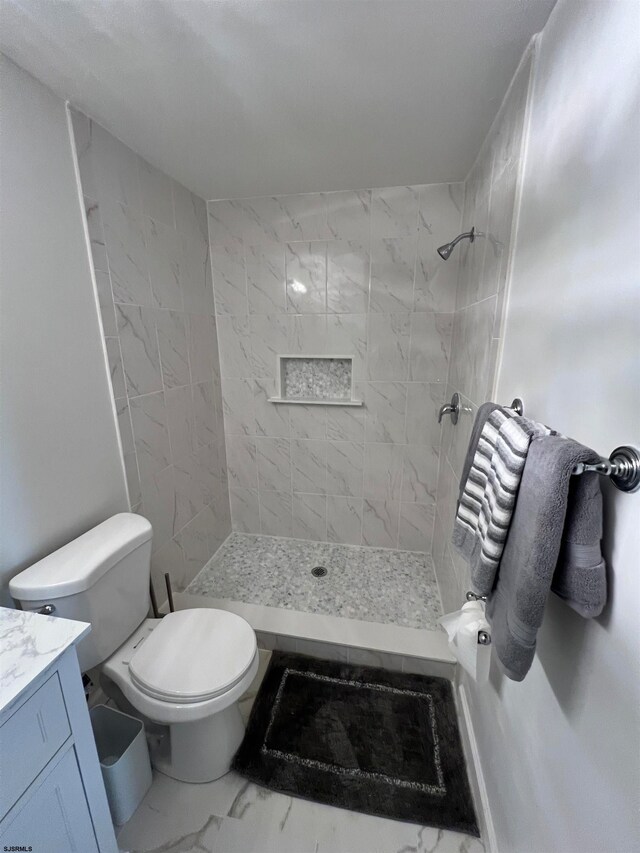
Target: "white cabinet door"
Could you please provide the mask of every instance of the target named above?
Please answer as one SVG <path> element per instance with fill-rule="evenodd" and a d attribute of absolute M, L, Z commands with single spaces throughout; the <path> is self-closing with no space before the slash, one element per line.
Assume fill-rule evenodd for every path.
<path fill-rule="evenodd" d="M 96 853 L 98 849 L 88 808 L 74 749 L 67 752 L 54 769 L 34 792 L 27 791 L 24 797 L 24 805 L 21 809 L 22 800 L 18 802 L 3 824 L 0 834 L 0 840 L 4 848 L 15 846 L 18 850 L 29 849 L 36 853 Z"/>
<path fill-rule="evenodd" d="M 71 733 L 58 675 L 54 673 L 0 728 L 0 779 L 4 780 L 0 788 L 0 818 L 4 816 L 55 755 Z"/>

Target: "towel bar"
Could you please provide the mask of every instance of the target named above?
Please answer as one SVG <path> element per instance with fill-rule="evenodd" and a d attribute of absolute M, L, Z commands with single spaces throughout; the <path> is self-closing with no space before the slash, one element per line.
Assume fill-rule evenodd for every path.
<path fill-rule="evenodd" d="M 632 446 L 620 446 L 613 450 L 608 460 L 602 459 L 597 464 L 579 463 L 574 466 L 572 473 L 577 475 L 589 472 L 594 472 L 609 477 L 612 483 L 620 490 L 626 492 L 636 491 L 640 485 L 640 452 Z"/>
<path fill-rule="evenodd" d="M 614 486 L 623 492 L 635 492 L 640 486 L 640 451 L 632 446 L 625 445 L 618 447 L 610 454 L 609 459 L 602 459 L 594 464 L 580 463 L 574 466 L 572 474 L 577 475 L 592 472 L 609 477 Z M 524 410 L 523 401 L 519 398 L 514 398 L 509 408 L 513 409 L 518 415 L 523 415 Z"/>

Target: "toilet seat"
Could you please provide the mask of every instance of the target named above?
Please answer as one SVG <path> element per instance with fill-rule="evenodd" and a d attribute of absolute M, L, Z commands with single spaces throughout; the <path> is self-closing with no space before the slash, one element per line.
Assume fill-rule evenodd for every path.
<path fill-rule="evenodd" d="M 206 702 L 230 691 L 243 680 L 256 658 L 257 644 L 254 631 L 244 619 L 228 611 L 206 608 L 197 608 L 173 612 L 164 617 L 157 626 L 136 648 L 128 663 L 129 674 L 132 682 L 141 692 L 156 700 L 184 705 Z"/>
<path fill-rule="evenodd" d="M 131 636 L 101 666 L 101 675 L 114 682 L 137 711 L 154 722 L 167 725 L 197 722 L 224 710 L 238 700 L 250 686 L 258 670 L 259 656 L 257 645 L 253 661 L 246 673 L 234 686 L 219 695 L 204 701 L 194 702 L 183 702 L 180 698 L 176 700 L 160 699 L 150 696 L 133 682 L 129 663 L 142 643 L 146 642 L 152 633 L 158 629 L 164 619 L 153 619 L 147 618 Z"/>

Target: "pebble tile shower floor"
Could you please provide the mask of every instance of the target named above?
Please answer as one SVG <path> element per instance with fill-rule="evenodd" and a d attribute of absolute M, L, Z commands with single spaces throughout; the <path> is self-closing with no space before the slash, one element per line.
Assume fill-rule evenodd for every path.
<path fill-rule="evenodd" d="M 249 603 L 414 628 L 436 629 L 442 609 L 430 556 L 424 553 L 335 544 L 238 533 L 233 533 L 187 588 L 186 593 Z M 316 567 L 326 568 L 326 575 L 316 578 L 311 571 Z"/>

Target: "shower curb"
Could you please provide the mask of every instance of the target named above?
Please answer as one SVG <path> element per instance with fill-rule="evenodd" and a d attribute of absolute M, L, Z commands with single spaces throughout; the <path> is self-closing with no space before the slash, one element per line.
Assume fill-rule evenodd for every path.
<path fill-rule="evenodd" d="M 373 665 L 392 670 L 441 677 L 453 680 L 456 670 L 456 662 L 448 647 L 446 634 L 440 629 L 435 630 L 419 629 L 271 607 L 178 592 L 175 596 L 177 609 L 209 607 L 226 610 L 241 616 L 249 622 L 256 632 L 259 648 L 298 653 L 314 657 L 363 665 Z"/>

